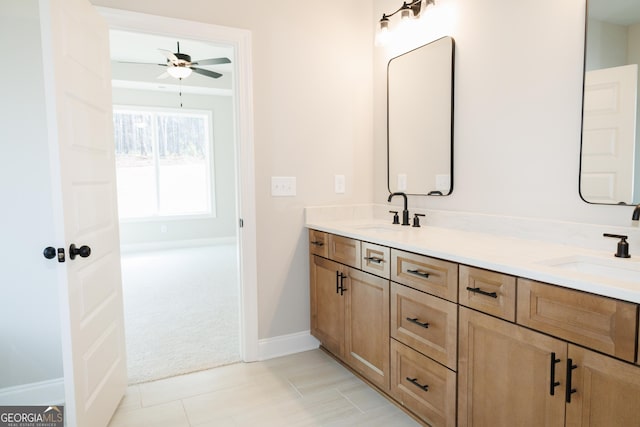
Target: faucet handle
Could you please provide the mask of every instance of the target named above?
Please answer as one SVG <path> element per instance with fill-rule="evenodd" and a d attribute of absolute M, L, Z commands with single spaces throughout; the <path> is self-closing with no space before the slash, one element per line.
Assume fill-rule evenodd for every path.
<path fill-rule="evenodd" d="M 420 221 L 419 217 L 423 217 L 426 215 L 424 214 L 415 213 L 414 215 L 413 222 L 413 227 L 420 227 Z"/>
<path fill-rule="evenodd" d="M 618 235 L 614 234 L 604 233 L 603 236 L 606 237 L 617 238 L 622 239 L 618 243 L 617 248 L 617 252 L 613 255 L 620 258 L 630 258 L 629 249 L 629 245 L 627 241 L 628 236 L 624 235 Z"/>
<path fill-rule="evenodd" d="M 399 224 L 399 218 L 398 211 L 394 211 L 390 210 L 389 213 L 393 213 L 394 215 L 393 220 L 393 224 Z"/>

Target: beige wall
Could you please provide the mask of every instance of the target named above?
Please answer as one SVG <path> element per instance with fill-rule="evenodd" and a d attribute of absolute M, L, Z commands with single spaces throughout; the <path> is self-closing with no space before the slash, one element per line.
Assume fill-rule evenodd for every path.
<path fill-rule="evenodd" d="M 367 0 L 330 0 L 308 3 L 290 0 L 233 2 L 217 0 L 136 0 L 91 0 L 96 5 L 246 29 L 252 31 L 256 177 L 259 337 L 264 338 L 309 330 L 308 263 L 303 208 L 308 205 L 370 202 L 373 196 L 372 107 L 372 44 L 373 30 L 372 3 Z M 270 195 L 270 176 L 297 176 L 297 197 L 273 199 Z M 336 195 L 333 190 L 333 174 L 345 174 L 347 194 Z"/>

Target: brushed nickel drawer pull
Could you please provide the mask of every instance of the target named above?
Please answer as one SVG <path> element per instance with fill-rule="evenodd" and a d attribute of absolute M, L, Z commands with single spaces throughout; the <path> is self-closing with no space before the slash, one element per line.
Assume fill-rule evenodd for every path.
<path fill-rule="evenodd" d="M 429 387 L 428 385 L 422 385 L 418 382 L 417 378 L 414 378 L 406 377 L 406 380 L 410 382 L 424 391 L 428 391 Z"/>
<path fill-rule="evenodd" d="M 384 259 L 376 257 L 365 257 L 363 258 L 367 261 L 373 262 L 379 264 L 385 262 Z"/>
<path fill-rule="evenodd" d="M 411 318 L 407 317 L 406 320 L 408 321 L 424 328 L 427 329 L 429 328 L 429 323 L 426 322 L 424 323 L 417 320 L 419 319 L 415 318 Z"/>
<path fill-rule="evenodd" d="M 487 296 L 493 298 L 497 298 L 497 293 L 495 292 L 490 292 L 484 291 L 480 288 L 478 287 L 474 288 L 470 287 L 466 287 L 467 290 L 472 292 Z"/>
<path fill-rule="evenodd" d="M 415 269 L 417 270 L 407 270 L 407 273 L 410 273 L 418 276 L 423 278 L 427 278 L 431 275 L 429 273 L 420 271 L 420 270 Z"/>

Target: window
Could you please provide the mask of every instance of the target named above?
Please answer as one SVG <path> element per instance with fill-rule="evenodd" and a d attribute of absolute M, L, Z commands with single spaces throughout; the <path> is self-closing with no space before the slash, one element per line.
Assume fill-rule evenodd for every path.
<path fill-rule="evenodd" d="M 119 213 L 120 218 L 150 218 L 160 216 L 212 215 L 212 170 L 210 132 L 211 113 L 207 112 L 175 110 L 164 110 L 116 107 L 113 114 L 115 142 Z"/>

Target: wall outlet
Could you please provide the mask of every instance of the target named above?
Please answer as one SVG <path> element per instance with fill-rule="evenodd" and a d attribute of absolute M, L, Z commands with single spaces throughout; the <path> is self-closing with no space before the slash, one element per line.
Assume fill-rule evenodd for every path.
<path fill-rule="evenodd" d="M 296 196 L 296 177 L 271 177 L 271 195 L 276 197 L 289 196 Z"/>
<path fill-rule="evenodd" d="M 340 194 L 344 194 L 346 189 L 346 182 L 345 175 L 335 175 L 334 178 L 334 185 L 335 193 Z"/>

